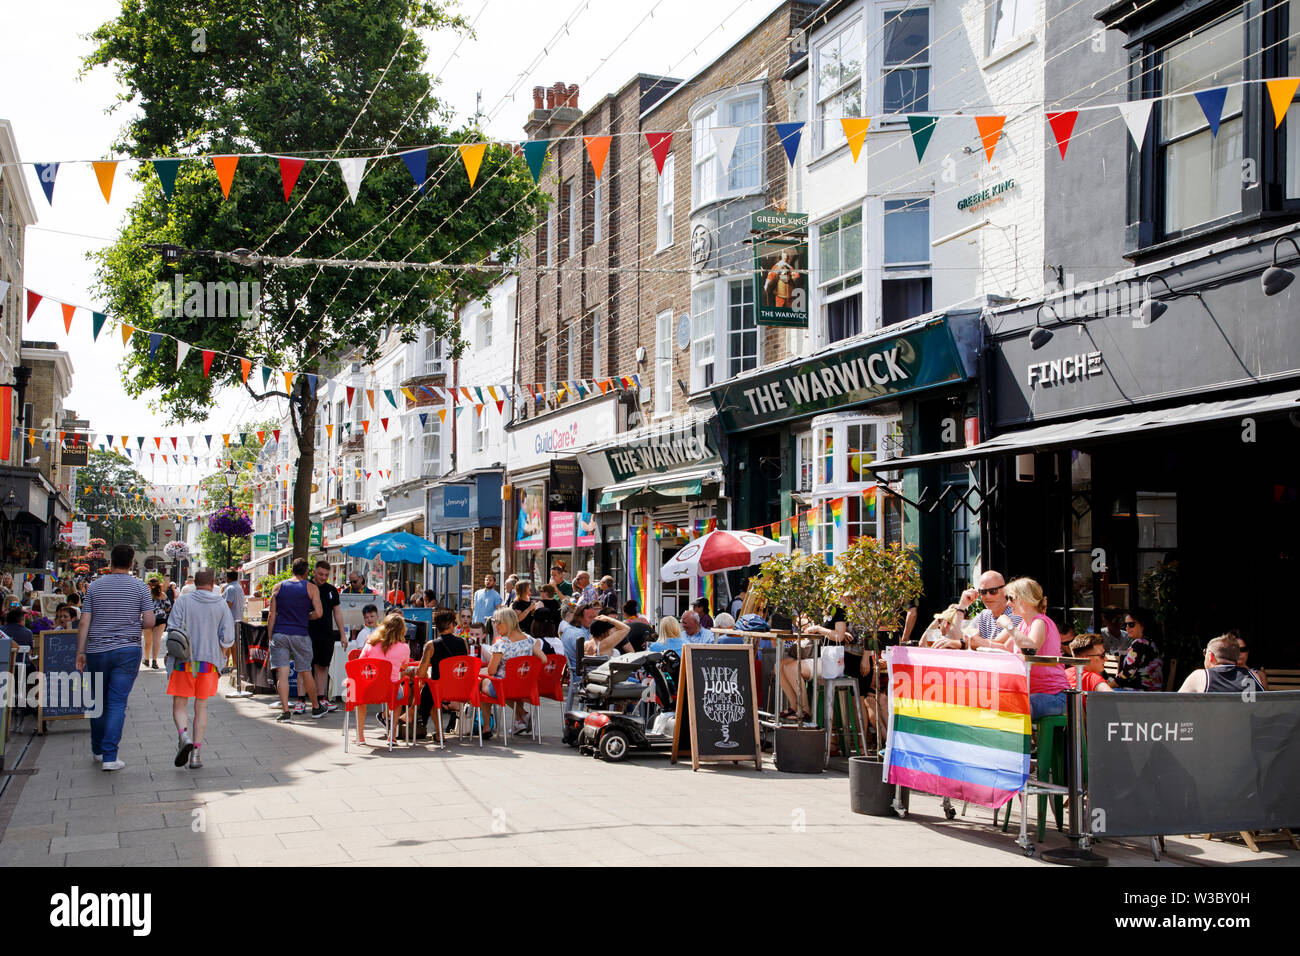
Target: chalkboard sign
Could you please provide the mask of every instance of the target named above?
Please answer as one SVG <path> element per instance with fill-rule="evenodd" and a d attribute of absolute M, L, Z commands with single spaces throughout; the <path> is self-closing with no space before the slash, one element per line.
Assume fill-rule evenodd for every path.
<path fill-rule="evenodd" d="M 95 706 L 90 674 L 78 672 L 76 666 L 78 639 L 77 630 L 64 630 L 45 630 L 36 635 L 34 643 L 40 680 L 37 713 L 38 730 L 43 734 L 45 721 L 56 719 L 77 719 L 85 717 Z"/>
<path fill-rule="evenodd" d="M 698 770 L 702 762 L 745 762 L 752 759 L 757 769 L 762 770 L 762 756 L 757 715 L 758 707 L 754 677 L 753 647 L 747 645 L 708 645 L 686 644 L 683 648 L 671 760 L 675 763 L 684 745 L 690 748 L 693 769 Z"/>

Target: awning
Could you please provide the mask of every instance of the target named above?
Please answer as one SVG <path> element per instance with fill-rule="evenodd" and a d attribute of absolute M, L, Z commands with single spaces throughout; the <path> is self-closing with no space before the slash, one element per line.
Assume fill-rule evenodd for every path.
<path fill-rule="evenodd" d="M 649 481 L 643 477 L 607 487 L 600 498 L 599 507 L 605 509 L 618 505 L 629 507 L 649 505 L 685 498 L 701 496 L 705 484 L 721 482 L 721 470 L 717 467 L 664 475 L 661 479 Z"/>
<path fill-rule="evenodd" d="M 1165 409 L 1126 413 L 1041 426 L 1007 433 L 972 447 L 886 460 L 863 466 L 867 470 L 882 472 L 945 462 L 973 460 L 1067 445 L 1071 446 L 1155 431 L 1234 418 L 1300 410 L 1300 389 L 1260 396 L 1180 406 Z"/>
<path fill-rule="evenodd" d="M 414 509 L 389 516 L 364 528 L 342 536 L 327 543 L 327 548 L 331 551 L 355 544 L 375 536 L 397 530 L 403 526 L 424 518 L 424 510 Z"/>
<path fill-rule="evenodd" d="M 283 558 L 291 554 L 293 550 L 292 545 L 273 553 L 256 559 L 244 565 L 242 571 L 250 572 L 260 567 L 268 567 L 275 561 Z"/>

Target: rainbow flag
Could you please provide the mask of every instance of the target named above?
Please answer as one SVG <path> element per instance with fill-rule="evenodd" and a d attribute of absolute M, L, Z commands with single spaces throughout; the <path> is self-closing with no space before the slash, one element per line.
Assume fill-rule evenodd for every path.
<path fill-rule="evenodd" d="M 908 788 L 995 808 L 1007 803 L 1029 777 L 1031 727 L 1027 680 L 1023 659 L 1009 654 L 940 650 L 898 646 L 889 649 L 890 723 L 885 758 L 885 781 Z"/>
<path fill-rule="evenodd" d="M 640 612 L 648 616 L 648 531 L 644 524 L 637 527 L 631 536 L 629 547 L 629 590 L 633 598 L 638 601 Z"/>
<path fill-rule="evenodd" d="M 876 516 L 877 489 L 873 486 L 862 491 L 862 500 L 863 516 L 865 520 L 874 520 Z"/>
<path fill-rule="evenodd" d="M 839 528 L 843 524 L 845 505 L 845 498 L 838 498 L 831 501 L 830 506 L 835 527 Z"/>

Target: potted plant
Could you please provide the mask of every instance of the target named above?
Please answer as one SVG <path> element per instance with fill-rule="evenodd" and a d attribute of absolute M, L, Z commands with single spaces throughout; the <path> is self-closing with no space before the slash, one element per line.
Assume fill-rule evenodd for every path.
<path fill-rule="evenodd" d="M 796 549 L 792 554 L 771 557 L 762 563 L 758 577 L 750 581 L 750 588 L 765 602 L 768 621 L 778 612 L 783 612 L 791 618 L 795 632 L 800 631 L 807 620 L 822 618 L 827 606 L 825 600 L 825 579 L 830 571 L 821 554 L 807 555 Z M 784 727 L 777 724 L 774 736 L 774 756 L 777 769 L 784 772 L 821 773 L 825 768 L 825 732 L 816 728 L 804 728 L 797 725 Z M 780 666 L 783 655 L 778 643 L 776 666 Z"/>
<path fill-rule="evenodd" d="M 878 634 L 901 629 L 909 605 L 920 597 L 923 591 L 919 566 L 914 550 L 895 543 L 887 545 L 873 538 L 863 536 L 839 556 L 825 581 L 826 601 L 843 607 L 850 633 L 862 634 L 867 652 L 880 650 Z M 849 757 L 851 807 L 854 811 L 874 815 L 891 815 L 895 787 L 884 782 L 883 760 L 876 755 Z M 867 702 L 869 708 L 877 705 L 874 699 Z"/>

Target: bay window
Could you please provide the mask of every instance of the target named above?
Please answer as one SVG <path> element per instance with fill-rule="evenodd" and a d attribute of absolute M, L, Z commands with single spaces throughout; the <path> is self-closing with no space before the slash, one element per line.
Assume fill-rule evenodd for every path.
<path fill-rule="evenodd" d="M 890 543 L 902 541 L 902 505 L 867 467 L 874 461 L 897 456 L 901 448 L 901 423 L 899 417 L 856 413 L 834 413 L 814 418 L 810 444 L 817 454 L 811 491 L 819 517 L 813 529 L 812 549 L 826 556 L 828 563 L 860 537 L 868 536 Z M 834 517 L 837 509 L 841 515 L 838 526 Z"/>
<path fill-rule="evenodd" d="M 692 206 L 697 207 L 722 199 L 731 198 L 761 191 L 763 184 L 763 148 L 765 128 L 762 122 L 764 101 L 761 88 L 751 85 L 731 92 L 728 96 L 692 111 Z M 734 127 L 738 133 L 728 167 L 723 167 L 713 132 L 716 127 Z"/>

